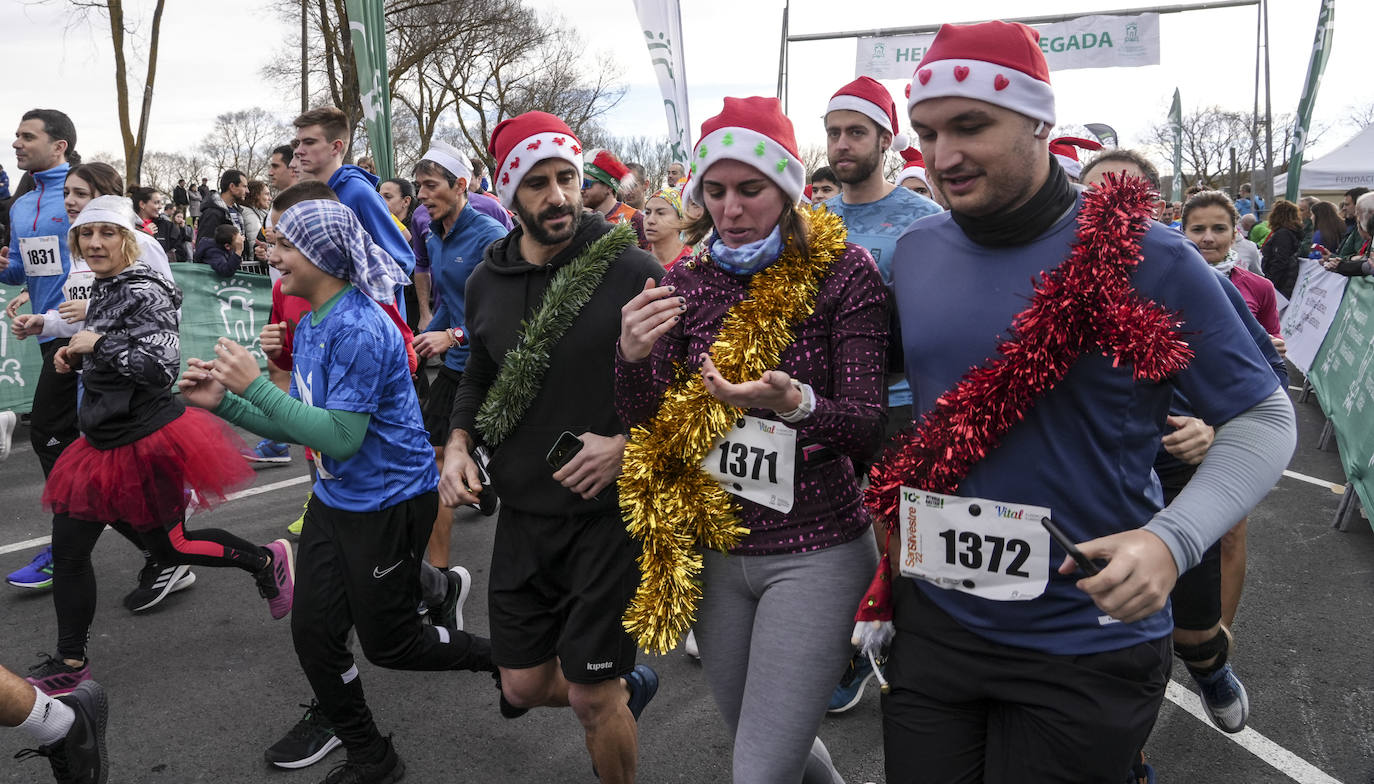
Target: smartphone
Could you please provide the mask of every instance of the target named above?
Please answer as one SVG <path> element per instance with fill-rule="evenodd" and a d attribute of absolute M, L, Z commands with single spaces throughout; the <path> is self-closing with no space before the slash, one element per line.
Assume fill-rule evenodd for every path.
<path fill-rule="evenodd" d="M 546 455 L 546 462 L 556 471 L 565 466 L 582 448 L 584 444 L 578 436 L 569 431 L 564 431 Z"/>
<path fill-rule="evenodd" d="M 1087 558 L 1071 539 L 1047 516 L 1041 518 L 1041 523 L 1053 538 L 1069 555 L 1078 565 L 1080 570 L 1089 577 L 1097 575 L 1100 571 L 1097 565 Z"/>

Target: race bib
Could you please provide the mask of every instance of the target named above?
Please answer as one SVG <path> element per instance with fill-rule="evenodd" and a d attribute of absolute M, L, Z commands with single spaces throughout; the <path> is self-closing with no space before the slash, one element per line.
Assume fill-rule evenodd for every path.
<path fill-rule="evenodd" d="M 93 284 L 95 279 L 94 273 L 89 270 L 80 270 L 72 269 L 62 287 L 65 301 L 87 300 L 91 298 Z"/>
<path fill-rule="evenodd" d="M 729 433 L 717 440 L 703 462 L 703 468 L 720 483 L 727 492 L 784 513 L 789 512 L 793 505 L 796 446 L 796 431 L 781 422 L 744 415 Z"/>
<path fill-rule="evenodd" d="M 903 576 L 924 580 L 942 588 L 954 590 L 997 601 L 1027 601 L 1041 596 L 1047 586 L 1050 564 L 1050 537 L 1039 521 L 1052 513 L 1048 508 L 941 494 L 902 487 L 900 507 L 900 571 Z"/>
<path fill-rule="evenodd" d="M 19 238 L 20 257 L 24 265 L 24 269 L 26 277 L 40 277 L 57 276 L 63 274 L 63 270 L 58 236 L 49 236 Z"/>

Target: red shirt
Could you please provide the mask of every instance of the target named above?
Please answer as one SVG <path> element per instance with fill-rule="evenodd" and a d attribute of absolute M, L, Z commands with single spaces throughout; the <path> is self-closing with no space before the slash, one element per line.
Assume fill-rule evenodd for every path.
<path fill-rule="evenodd" d="M 1251 312 L 1269 335 L 1280 337 L 1280 324 L 1277 308 L 1275 287 L 1268 279 L 1236 265 L 1229 273 L 1229 278 L 1239 291 Z"/>
<path fill-rule="evenodd" d="M 293 365 L 292 356 L 292 347 L 295 329 L 301 318 L 305 317 L 313 309 L 308 301 L 300 297 L 284 294 L 281 289 L 281 279 L 273 283 L 271 315 L 271 323 L 287 322 L 287 329 L 283 339 L 283 348 L 279 356 L 271 362 L 282 370 L 290 371 Z M 401 333 L 405 345 L 410 372 L 414 375 L 419 365 L 419 359 L 412 344 L 414 334 L 400 314 L 395 303 L 384 304 L 378 303 L 391 319 Z"/>

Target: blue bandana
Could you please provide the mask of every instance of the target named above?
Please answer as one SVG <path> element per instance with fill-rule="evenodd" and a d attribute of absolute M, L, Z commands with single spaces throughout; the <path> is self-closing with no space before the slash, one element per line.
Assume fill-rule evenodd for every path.
<path fill-rule="evenodd" d="M 348 280 L 377 302 L 385 304 L 394 302 L 394 291 L 397 286 L 409 284 L 410 280 L 404 271 L 390 255 L 373 241 L 351 210 L 339 202 L 323 200 L 310 200 L 293 205 L 282 214 L 274 228 L 289 240 L 313 264 L 333 277 Z"/>
<path fill-rule="evenodd" d="M 771 233 L 763 239 L 734 248 L 730 248 L 723 243 L 718 234 L 713 232 L 709 245 L 713 261 L 725 271 L 738 275 L 752 275 L 766 268 L 779 258 L 782 250 L 782 240 L 780 226 L 775 226 Z"/>

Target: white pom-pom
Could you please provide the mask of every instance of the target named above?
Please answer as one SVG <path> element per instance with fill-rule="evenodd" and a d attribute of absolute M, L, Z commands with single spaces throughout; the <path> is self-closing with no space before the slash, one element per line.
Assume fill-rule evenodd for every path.
<path fill-rule="evenodd" d="M 908 136 L 902 133 L 898 133 L 893 136 L 892 145 L 890 149 L 893 152 L 900 152 L 910 147 L 910 140 Z"/>
<path fill-rule="evenodd" d="M 855 625 L 851 641 L 863 654 L 875 657 L 881 655 L 882 650 L 888 645 L 895 636 L 895 629 L 891 621 L 858 621 Z"/>

